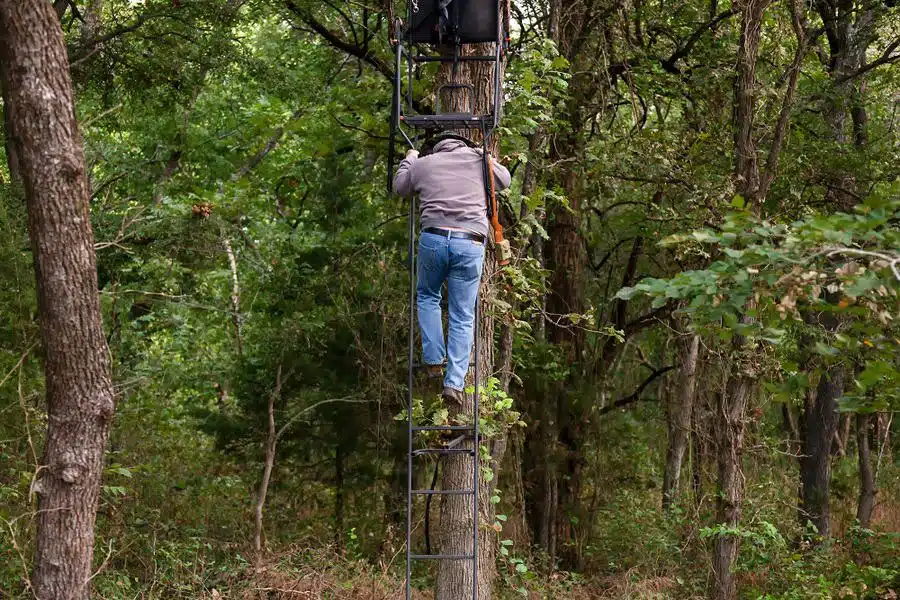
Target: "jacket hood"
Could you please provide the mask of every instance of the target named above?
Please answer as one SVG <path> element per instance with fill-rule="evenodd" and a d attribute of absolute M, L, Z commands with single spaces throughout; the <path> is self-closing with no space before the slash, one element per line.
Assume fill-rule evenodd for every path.
<path fill-rule="evenodd" d="M 433 151 L 435 153 L 444 152 L 448 152 L 453 151 L 466 146 L 464 142 L 454 139 L 446 139 L 442 140 L 435 145 Z"/>

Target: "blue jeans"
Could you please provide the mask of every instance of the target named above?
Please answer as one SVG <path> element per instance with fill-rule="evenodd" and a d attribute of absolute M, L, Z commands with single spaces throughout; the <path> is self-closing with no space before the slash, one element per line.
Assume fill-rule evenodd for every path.
<path fill-rule="evenodd" d="M 417 297 L 418 314 L 423 347 L 423 361 L 429 365 L 440 365 L 447 358 L 447 365 L 444 386 L 463 391 L 470 360 L 474 332 L 475 304 L 477 299 L 484 259 L 484 245 L 479 242 L 458 238 L 448 238 L 435 234 L 424 232 L 420 235 L 419 246 Z M 445 279 L 448 283 L 448 305 L 449 311 L 448 342 L 445 348 L 441 309 L 442 287 Z"/>

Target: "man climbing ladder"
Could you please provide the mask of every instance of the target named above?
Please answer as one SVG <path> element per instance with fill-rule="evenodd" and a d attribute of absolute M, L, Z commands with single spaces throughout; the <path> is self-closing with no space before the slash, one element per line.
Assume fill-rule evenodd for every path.
<path fill-rule="evenodd" d="M 482 272 L 485 248 L 488 237 L 488 220 L 483 150 L 471 147 L 471 142 L 457 135 L 445 134 L 435 145 L 431 154 L 420 158 L 417 150 L 410 150 L 398 169 L 393 184 L 395 192 L 404 197 L 419 196 L 421 204 L 420 219 L 422 233 L 418 243 L 417 304 L 423 351 L 423 360 L 430 378 L 440 378 L 445 357 L 447 362 L 443 393 L 446 401 L 462 405 L 466 377 L 472 349 L 476 300 Z M 510 185 L 510 172 L 503 166 L 490 160 L 492 183 L 488 188 L 501 191 Z M 441 306 L 442 288 L 446 280 L 448 291 L 448 332 L 446 345 L 443 331 Z"/>
<path fill-rule="evenodd" d="M 481 481 L 480 450 L 480 368 L 470 369 L 470 353 L 480 364 L 479 306 L 478 295 L 487 237 L 491 233 L 498 265 L 509 263 L 510 247 L 503 239 L 497 204 L 497 191 L 509 186 L 510 173 L 491 160 L 492 136 L 499 126 L 502 98 L 502 77 L 509 32 L 509 0 L 407 0 L 406 19 L 392 19 L 390 41 L 396 52 L 393 105 L 388 155 L 387 186 L 409 199 L 410 313 L 408 390 L 408 443 L 405 598 L 412 600 L 413 564 L 436 563 L 435 600 L 487 600 L 490 596 L 492 550 L 481 551 L 479 522 Z M 417 423 L 413 417 L 415 398 L 415 324 L 417 311 L 422 335 L 423 360 L 435 380 L 442 376 L 450 423 Z M 414 82 L 423 68 L 438 62 L 444 83 L 434 90 L 432 112 L 427 101 L 417 100 Z M 434 498 L 440 498 L 440 520 L 437 549 L 431 546 L 429 513 Z M 421 132 L 444 132 L 432 152 L 416 152 Z M 449 331 L 445 344 L 440 305 L 443 282 L 448 283 Z M 430 488 L 415 487 L 423 469 L 433 468 Z M 396 148 L 405 142 L 412 149 L 398 167 L 395 162 Z M 478 147 L 468 138 L 448 132 L 478 132 Z M 471 373 L 474 392 L 470 397 L 462 392 Z M 424 552 L 416 533 L 422 522 Z M 416 195 L 421 197 L 422 211 L 417 210 Z M 416 222 L 421 222 L 422 231 L 416 236 Z M 447 358 L 446 374 L 442 373 L 442 361 Z M 415 514 L 424 508 L 423 521 Z"/>

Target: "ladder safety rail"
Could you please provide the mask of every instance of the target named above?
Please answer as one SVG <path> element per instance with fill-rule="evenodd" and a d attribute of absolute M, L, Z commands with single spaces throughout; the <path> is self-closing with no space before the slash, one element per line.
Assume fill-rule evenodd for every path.
<path fill-rule="evenodd" d="M 415 150 L 418 137 L 406 133 L 404 126 L 417 130 L 433 131 L 466 130 L 493 130 L 499 127 L 502 92 L 501 69 L 503 56 L 509 44 L 509 11 L 502 11 L 502 0 L 432 0 L 408 0 L 407 5 L 407 21 L 396 19 L 390 40 L 396 51 L 394 87 L 394 100 L 391 117 L 391 140 L 389 144 L 387 186 L 392 191 L 392 175 L 398 155 L 395 139 L 399 133 L 407 144 Z M 418 65 L 429 63 L 451 64 L 452 68 L 452 81 L 447 87 L 455 85 L 459 65 L 468 62 L 494 62 L 492 105 L 480 115 L 474 114 L 475 94 L 471 88 L 471 113 L 441 113 L 439 92 L 434 115 L 417 113 L 413 85 L 414 73 Z M 467 55 L 461 54 L 462 45 L 493 42 L 495 48 L 492 54 Z M 449 26 L 441 22 L 441 4 L 450 8 Z M 439 48 L 435 56 L 415 49 L 423 45 Z M 435 29 L 442 31 L 441 35 L 434 36 Z"/>

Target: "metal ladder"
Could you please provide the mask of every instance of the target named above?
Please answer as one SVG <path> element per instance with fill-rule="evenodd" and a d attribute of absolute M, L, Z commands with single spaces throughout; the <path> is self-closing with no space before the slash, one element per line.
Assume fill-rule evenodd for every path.
<path fill-rule="evenodd" d="M 408 466 L 406 541 L 406 579 L 405 586 L 406 600 L 411 600 L 412 567 L 413 561 L 428 560 L 467 560 L 472 562 L 472 600 L 478 600 L 478 528 L 479 508 L 478 504 L 479 480 L 479 459 L 480 429 L 478 416 L 480 412 L 478 365 L 479 361 L 480 296 L 476 297 L 474 343 L 474 363 L 470 364 L 470 370 L 474 365 L 473 379 L 474 387 L 472 425 L 417 425 L 413 420 L 413 411 L 415 383 L 416 309 L 416 242 L 417 204 L 415 196 L 409 203 L 409 323 L 407 423 L 408 429 Z M 420 554 L 413 552 L 412 539 L 414 498 L 418 496 L 450 496 L 468 496 L 472 498 L 472 526 L 471 530 L 472 554 Z M 441 456 L 456 455 L 468 455 L 472 462 L 472 478 L 471 487 L 462 489 L 414 489 L 414 458 L 427 455 Z M 428 448 L 415 448 L 417 435 L 426 432 L 457 432 L 462 435 L 446 447 Z M 473 439 L 472 448 L 458 448 L 454 446 L 462 443 L 466 434 L 471 434 Z M 435 470 L 439 468 L 439 462 L 435 462 Z"/>

